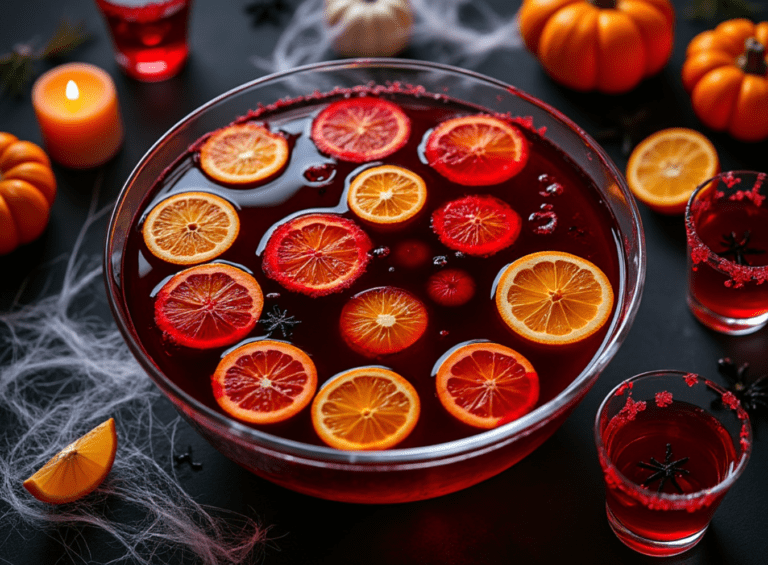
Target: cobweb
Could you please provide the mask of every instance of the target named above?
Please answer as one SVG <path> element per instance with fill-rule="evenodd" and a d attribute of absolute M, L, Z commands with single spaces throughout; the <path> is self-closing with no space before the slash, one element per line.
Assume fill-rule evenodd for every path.
<path fill-rule="evenodd" d="M 164 562 L 172 555 L 183 562 L 211 564 L 238 563 L 262 550 L 266 533 L 251 518 L 228 511 L 203 507 L 180 487 L 171 463 L 168 470 L 158 462 L 174 452 L 174 440 L 180 418 L 165 423 L 155 414 L 161 395 L 134 360 L 114 323 L 97 316 L 92 304 L 103 299 L 102 269 L 98 258 L 80 258 L 80 249 L 90 229 L 109 209 L 96 210 L 98 191 L 94 191 L 93 203 L 71 254 L 67 259 L 59 289 L 28 305 L 14 304 L 8 312 L 0 312 L 0 456 L 0 497 L 6 504 L 0 506 L 1 523 L 31 526 L 56 538 L 71 562 L 92 562 L 83 532 L 95 529 L 107 534 L 121 556 L 111 561 L 144 564 Z M 76 502 L 54 507 L 33 499 L 21 483 L 68 444 L 110 417 L 115 417 L 119 445 L 113 467 L 105 482 L 93 493 Z"/>
<path fill-rule="evenodd" d="M 504 49 L 520 49 L 523 45 L 518 26 L 517 15 L 505 16 L 498 14 L 482 0 L 411 0 L 414 17 L 414 24 L 410 46 L 420 57 L 436 62 L 472 68 L 478 65 L 495 52 Z M 270 57 L 266 58 L 254 56 L 251 60 L 254 65 L 267 72 L 283 71 L 302 65 L 334 58 L 332 49 L 333 35 L 339 31 L 325 25 L 323 14 L 324 0 L 307 0 L 300 4 L 285 30 L 281 35 Z"/>

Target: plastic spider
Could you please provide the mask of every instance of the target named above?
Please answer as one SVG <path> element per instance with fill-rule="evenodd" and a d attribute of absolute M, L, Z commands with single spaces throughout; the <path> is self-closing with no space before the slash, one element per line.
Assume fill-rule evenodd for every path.
<path fill-rule="evenodd" d="M 728 381 L 730 386 L 728 388 L 738 399 L 745 410 L 752 415 L 753 415 L 768 408 L 768 375 L 763 376 L 750 383 L 746 382 L 747 373 L 749 368 L 749 363 L 744 363 L 738 367 L 730 358 L 726 357 L 718 360 L 718 370 Z"/>

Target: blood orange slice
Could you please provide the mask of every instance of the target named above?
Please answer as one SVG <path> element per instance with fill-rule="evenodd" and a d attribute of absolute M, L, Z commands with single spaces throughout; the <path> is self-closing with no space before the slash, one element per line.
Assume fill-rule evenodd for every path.
<path fill-rule="evenodd" d="M 340 323 L 341 334 L 350 347 L 364 355 L 371 357 L 399 352 L 414 344 L 423 334 L 427 326 L 427 311 L 422 302 L 407 291 L 393 287 L 380 287 L 361 292 L 346 303 L 341 312 Z"/>
<path fill-rule="evenodd" d="M 347 161 L 359 163 L 381 159 L 390 155 L 405 145 L 410 133 L 410 120 L 396 104 L 383 99 L 372 97 L 358 97 L 338 101 L 331 104 L 318 114 L 313 123 L 311 136 L 320 151 Z"/>
<path fill-rule="evenodd" d="M 22 484 L 36 499 L 53 504 L 60 504 L 75 501 L 95 490 L 104 480 L 113 466 L 117 447 L 117 438 L 114 419 L 110 418 L 60 451 L 42 467 Z"/>
<path fill-rule="evenodd" d="M 263 267 L 266 274 L 287 289 L 312 296 L 321 296 L 340 291 L 353 283 L 364 271 L 370 259 L 368 252 L 372 246 L 370 239 L 353 221 L 333 214 L 309 214 L 292 219 L 278 227 L 269 239 L 265 249 Z"/>
<path fill-rule="evenodd" d="M 464 423 L 480 428 L 492 428 L 523 416 L 535 406 L 539 395 L 539 382 L 537 374 L 528 360 L 518 352 L 502 345 L 490 342 L 480 342 L 460 346 L 448 355 L 438 369 L 436 382 L 438 398 L 449 413 Z"/>
<path fill-rule="evenodd" d="M 198 349 L 207 349 L 233 344 L 247 335 L 254 327 L 260 317 L 263 305 L 263 293 L 258 283 L 250 274 L 227 264 L 214 263 L 189 268 L 173 276 L 160 290 L 155 301 L 155 320 L 159 328 L 175 342 L 180 345 Z"/>
<path fill-rule="evenodd" d="M 239 420 L 259 424 L 276 423 L 292 417 L 309 404 L 315 392 L 317 384 L 317 373 L 314 363 L 304 351 L 290 344 L 272 340 L 262 340 L 243 345 L 227 354 L 220 362 L 212 378 L 213 396 L 222 409 Z"/>
<path fill-rule="evenodd" d="M 494 197 L 486 195 L 471 195 L 460 199 L 448 202 L 434 212 L 432 218 L 432 227 L 443 244 L 452 249 L 476 256 L 489 256 L 511 245 L 518 237 L 522 224 L 520 216 L 506 203 Z"/>
<path fill-rule="evenodd" d="M 594 264 L 577 256 L 563 252 L 550 251 L 530 254 L 517 260 L 503 270 L 496 289 L 496 306 L 505 323 L 516 333 L 532 341 L 544 344 L 556 345 L 573 343 L 589 337 L 606 323 L 612 310 L 614 296 L 610 282 L 605 274 Z"/>
<path fill-rule="evenodd" d="M 224 183 L 235 184 L 247 184 L 263 180 L 275 174 L 286 164 L 289 154 L 288 143 L 282 135 L 270 132 L 266 127 L 252 123 L 244 123 L 226 127 L 214 132 L 203 145 L 200 150 L 200 164 L 204 171 L 214 179 Z"/>
<path fill-rule="evenodd" d="M 311 413 L 313 425 L 320 438 L 333 448 L 349 450 L 382 450 L 395 446 L 408 436 L 415 426 L 420 413 L 420 401 L 416 390 L 405 378 L 390 370 L 379 367 L 361 367 L 341 373 L 326 383 L 318 392 L 312 404 Z"/>
<path fill-rule="evenodd" d="M 235 240 L 239 232 L 239 219 L 235 208 L 228 202 L 217 195 L 201 192 L 186 192 L 174 195 L 162 201 L 151 210 L 144 223 L 142 231 L 145 243 L 152 254 L 170 263 L 186 265 L 204 262 L 216 258 L 227 250 Z"/>
<path fill-rule="evenodd" d="M 476 115 L 447 120 L 438 126 L 429 136 L 425 150 L 425 156 L 429 164 L 442 175 L 451 181 L 462 185 L 473 186 L 483 186 L 497 184 L 513 177 L 523 169 L 528 159 L 529 150 L 527 141 L 519 129 L 497 118 L 485 115 Z"/>
<path fill-rule="evenodd" d="M 454 307 L 463 305 L 470 301 L 476 292 L 476 283 L 469 273 L 461 269 L 449 268 L 438 272 L 430 276 L 426 285 L 427 293 L 432 300 L 438 304 L 449 307 Z"/>

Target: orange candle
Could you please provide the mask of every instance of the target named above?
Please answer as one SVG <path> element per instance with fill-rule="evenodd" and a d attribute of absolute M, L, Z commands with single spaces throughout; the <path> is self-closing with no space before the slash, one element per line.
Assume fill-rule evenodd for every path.
<path fill-rule="evenodd" d="M 100 165 L 113 157 L 120 147 L 123 139 L 123 127 L 118 104 L 115 85 L 108 73 L 93 65 L 82 63 L 72 63 L 59 66 L 43 74 L 35 83 L 32 92 L 32 102 L 42 133 L 43 141 L 51 158 L 62 165 L 72 168 L 84 169 Z"/>

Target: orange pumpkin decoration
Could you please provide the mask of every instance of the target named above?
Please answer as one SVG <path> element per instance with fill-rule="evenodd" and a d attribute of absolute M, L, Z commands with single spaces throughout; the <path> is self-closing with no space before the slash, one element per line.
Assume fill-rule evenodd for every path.
<path fill-rule="evenodd" d="M 754 23 L 747 19 L 727 20 L 713 29 L 701 33 L 692 39 L 687 48 L 685 61 L 682 71 L 683 85 L 690 94 L 694 111 L 703 124 L 716 131 L 726 131 L 735 138 L 744 141 L 757 141 L 768 138 L 768 65 L 765 52 L 768 45 L 768 22 Z"/>
<path fill-rule="evenodd" d="M 556 81 L 575 90 L 584 91 L 595 90 L 611 94 L 629 91 L 642 80 L 659 72 L 667 63 L 672 53 L 674 36 L 674 10 L 669 0 L 524 0 L 519 13 L 519 24 L 522 37 L 527 47 L 539 60 L 548 74 Z"/>
<path fill-rule="evenodd" d="M 19 140 L 11 134 L 0 131 L 0 255 L 9 253 L 21 245 L 32 241 L 41 235 L 49 220 L 50 208 L 56 195 L 56 180 L 51 168 L 50 160 L 44 151 L 34 143 Z"/>

